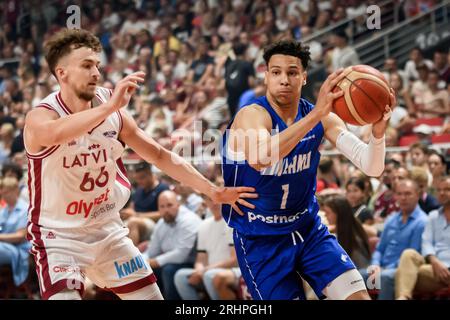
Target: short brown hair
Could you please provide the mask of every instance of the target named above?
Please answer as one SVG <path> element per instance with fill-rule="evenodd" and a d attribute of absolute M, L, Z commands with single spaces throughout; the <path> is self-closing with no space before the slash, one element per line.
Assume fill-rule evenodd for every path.
<path fill-rule="evenodd" d="M 77 49 L 83 47 L 91 48 L 94 52 L 100 52 L 102 48 L 100 41 L 95 35 L 88 31 L 80 29 L 70 29 L 64 28 L 53 36 L 45 45 L 45 57 L 51 72 L 56 78 L 55 68 L 59 60 L 63 57 L 71 53 L 72 49 Z"/>

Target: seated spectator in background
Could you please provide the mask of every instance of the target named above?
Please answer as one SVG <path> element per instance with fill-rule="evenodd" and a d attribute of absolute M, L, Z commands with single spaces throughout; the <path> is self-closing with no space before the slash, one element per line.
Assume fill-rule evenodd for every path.
<path fill-rule="evenodd" d="M 331 41 L 331 45 L 335 47 L 331 52 L 331 63 L 328 69 L 329 73 L 333 72 L 341 68 L 345 68 L 354 65 L 360 64 L 360 60 L 358 55 L 354 48 L 348 45 L 348 37 L 344 30 L 339 30 L 332 35 L 330 39 Z"/>
<path fill-rule="evenodd" d="M 30 244 L 26 240 L 26 235 L 28 204 L 19 198 L 19 184 L 17 179 L 12 177 L 6 177 L 1 182 L 1 192 L 2 198 L 6 203 L 6 207 L 0 210 L 0 266 L 7 265 L 11 267 L 15 285 L 19 286 L 27 279 L 29 268 L 29 256 Z"/>
<path fill-rule="evenodd" d="M 428 88 L 427 80 L 428 80 L 429 69 L 427 65 L 422 62 L 417 65 L 418 77 L 418 79 L 413 81 L 412 83 L 411 90 L 411 94 L 414 104 L 417 105 L 422 104 L 424 99 L 424 95 Z"/>
<path fill-rule="evenodd" d="M 430 212 L 422 237 L 422 252 L 412 249 L 405 250 L 401 256 L 395 279 L 396 293 L 396 298 L 400 300 L 412 299 L 414 290 L 420 293 L 428 293 L 433 292 L 450 285 L 450 228 L 448 227 L 450 223 L 450 176 L 444 176 L 439 180 L 437 189 L 439 201 L 444 205 L 437 210 Z"/>
<path fill-rule="evenodd" d="M 397 205 L 394 198 L 394 176 L 395 172 L 400 166 L 399 162 L 390 158 L 385 161 L 385 169 L 382 175 L 382 183 L 377 191 L 372 198 L 371 201 L 373 204 L 373 215 L 375 220 L 378 224 L 377 229 L 382 230 L 382 224 L 385 218 L 398 209 Z"/>
<path fill-rule="evenodd" d="M 145 255 L 149 260 L 150 265 L 156 275 L 158 284 L 165 299 L 170 300 L 180 300 L 180 297 L 176 289 L 174 281 L 174 275 L 179 269 L 186 268 L 192 268 L 195 258 L 195 242 L 201 220 L 196 214 L 181 206 L 178 201 L 176 193 L 172 191 L 166 190 L 161 193 L 158 199 L 158 208 L 162 219 L 160 219 L 156 225 L 147 249 Z"/>
<path fill-rule="evenodd" d="M 208 209 L 212 212 L 213 216 L 205 219 L 200 224 L 197 236 L 197 254 L 194 268 L 184 268 L 177 271 L 174 279 L 175 285 L 180 296 L 184 300 L 198 300 L 202 298 L 202 293 L 206 292 L 211 300 L 216 300 L 220 299 L 213 285 L 213 278 L 219 272 L 233 267 L 237 267 L 237 261 L 236 254 L 233 243 L 232 230 L 222 218 L 220 204 L 215 204 L 208 198 L 204 196 L 204 200 Z"/>
<path fill-rule="evenodd" d="M 397 104 L 392 111 L 392 114 L 389 123 L 390 126 L 397 130 L 399 134 L 411 132 L 412 129 L 415 124 L 416 119 L 414 116 L 410 116 L 409 112 L 413 113 L 415 111 L 415 107 L 407 87 L 405 89 L 401 76 L 397 73 L 392 73 L 390 79 L 390 86 L 395 90 Z"/>
<path fill-rule="evenodd" d="M 225 62 L 225 86 L 227 91 L 228 97 L 227 101 L 230 114 L 233 118 L 239 105 L 239 100 L 242 94 L 249 89 L 254 86 L 255 70 L 252 63 L 245 59 L 245 53 L 247 48 L 247 44 L 237 42 L 233 44 L 233 51 L 235 58 L 229 56 Z"/>
<path fill-rule="evenodd" d="M 328 221 L 328 227 L 330 232 L 336 235 L 337 240 L 351 258 L 357 268 L 357 269 L 366 268 L 369 264 L 371 256 L 369 247 L 368 238 L 376 235 L 376 232 L 372 232 L 369 226 L 368 231 L 354 216 L 350 204 L 344 196 L 340 195 L 326 197 L 326 198 L 321 209 L 325 212 L 325 216 Z"/>
<path fill-rule="evenodd" d="M 15 130 L 13 124 L 9 123 L 5 123 L 1 125 L 0 130 L 0 165 L 1 165 L 6 162 L 8 158 L 11 154 L 11 150 L 12 144 L 14 140 L 14 134 Z"/>
<path fill-rule="evenodd" d="M 337 179 L 336 175 L 334 171 L 334 164 L 332 159 L 328 157 L 321 157 L 318 168 L 317 181 L 316 192 L 319 193 L 328 188 L 333 189 L 338 189 L 339 187 L 337 183 Z"/>
<path fill-rule="evenodd" d="M 194 83 L 200 86 L 204 85 L 207 79 L 213 74 L 214 64 L 214 58 L 208 54 L 209 47 L 209 43 L 205 38 L 201 38 L 200 42 L 198 43 L 198 47 L 195 53 L 195 58 L 192 63 L 188 72 L 187 79 L 187 83 Z"/>
<path fill-rule="evenodd" d="M 366 205 L 367 201 L 367 186 L 364 179 L 355 177 L 352 177 L 347 181 L 346 186 L 346 197 L 348 201 L 351 206 L 354 216 L 363 224 L 372 225 L 374 224 L 374 220 L 372 212 Z"/>
<path fill-rule="evenodd" d="M 450 99 L 448 91 L 444 89 L 440 89 L 438 85 L 439 85 L 440 77 L 438 72 L 434 70 L 431 70 L 428 75 L 427 82 L 428 87 L 423 94 L 423 99 L 422 103 L 417 105 L 418 112 L 418 116 L 424 118 L 447 117 L 450 113 Z"/>
<path fill-rule="evenodd" d="M 203 202 L 203 201 L 202 197 L 198 194 L 190 187 L 180 183 L 176 183 L 175 186 L 174 191 L 176 192 L 178 200 L 181 206 L 183 206 L 189 210 L 195 213 L 197 213 L 201 206 Z"/>
<path fill-rule="evenodd" d="M 412 167 L 410 174 L 411 179 L 415 181 L 419 188 L 419 193 L 420 197 L 419 201 L 419 205 L 424 212 L 428 214 L 429 212 L 437 209 L 441 206 L 436 198 L 432 195 L 427 192 L 428 184 L 428 175 L 426 170 L 420 167 Z"/>
<path fill-rule="evenodd" d="M 215 291 L 217 295 L 217 300 L 235 300 L 239 298 L 238 293 L 240 289 L 240 285 L 241 271 L 239 267 L 235 267 L 230 269 L 223 269 L 216 273 L 213 279 L 213 286 Z"/>
<path fill-rule="evenodd" d="M 128 207 L 121 210 L 120 213 L 122 218 L 126 223 L 130 231 L 129 236 L 135 245 L 137 245 L 141 242 L 149 239 L 157 221 L 160 217 L 160 213 L 158 210 L 158 198 L 161 193 L 170 188 L 165 184 L 160 182 L 156 176 L 152 172 L 152 166 L 146 162 L 142 161 L 134 167 L 134 179 L 136 182 L 137 186 L 131 198 L 132 199 Z"/>
<path fill-rule="evenodd" d="M 441 88 L 445 88 L 445 85 L 450 82 L 450 66 L 447 59 L 447 55 L 448 53 L 443 50 L 436 50 L 434 53 L 433 58 L 434 66 L 439 75 L 441 80 L 442 80 L 442 86 L 439 87 Z"/>
<path fill-rule="evenodd" d="M 417 68 L 421 63 L 425 64 L 427 66 L 428 70 L 431 70 L 434 66 L 432 61 L 427 59 L 424 59 L 423 56 L 422 50 L 419 48 L 415 48 L 411 50 L 410 55 L 410 60 L 407 61 L 405 65 L 405 71 L 406 75 L 410 81 L 414 81 L 419 79 L 419 74 Z"/>
<path fill-rule="evenodd" d="M 371 265 L 367 270 L 363 269 L 360 271 L 369 288 L 374 279 L 380 279 L 380 283 L 378 299 L 383 300 L 390 300 L 394 299 L 395 289 L 395 274 L 402 252 L 409 248 L 421 251 L 421 239 L 427 217 L 418 205 L 419 197 L 418 185 L 412 179 L 406 179 L 395 185 L 395 197 L 401 210 L 394 213 L 386 220 L 384 229 L 376 249 L 372 256 Z"/>
<path fill-rule="evenodd" d="M 430 150 L 428 157 L 428 166 L 432 176 L 432 181 L 431 185 L 428 189 L 428 191 L 431 195 L 436 196 L 437 183 L 441 177 L 447 174 L 447 164 L 445 158 L 442 154 L 435 150 Z"/>
<path fill-rule="evenodd" d="M 410 159 L 411 163 L 411 167 L 415 166 L 417 167 L 421 167 L 427 170 L 428 172 L 428 157 L 429 149 L 427 145 L 423 143 L 418 142 L 411 144 L 408 151 L 408 155 Z M 431 178 L 431 173 L 430 176 Z"/>
<path fill-rule="evenodd" d="M 6 178 L 7 177 L 11 177 L 16 178 L 19 182 L 19 197 L 27 203 L 29 203 L 29 195 L 28 191 L 27 182 L 22 180 L 24 171 L 21 166 L 13 162 L 7 161 L 9 162 L 4 163 L 1 171 L 2 175 L 2 177 Z"/>
<path fill-rule="evenodd" d="M 398 69 L 398 66 L 396 58 L 392 57 L 388 57 L 384 62 L 383 70 L 383 74 L 386 79 L 390 84 L 391 80 L 391 76 L 392 74 L 396 74 L 400 75 L 402 83 L 405 88 L 408 88 L 409 84 L 409 80 L 404 70 Z"/>

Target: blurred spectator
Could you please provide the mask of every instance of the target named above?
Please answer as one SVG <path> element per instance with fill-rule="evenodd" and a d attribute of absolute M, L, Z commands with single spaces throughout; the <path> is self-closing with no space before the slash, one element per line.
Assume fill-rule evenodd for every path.
<path fill-rule="evenodd" d="M 390 86 L 394 89 L 396 96 L 397 106 L 394 107 L 392 111 L 391 117 L 389 121 L 390 126 L 397 130 L 399 134 L 410 132 L 415 124 L 416 118 L 409 115 L 415 110 L 413 102 L 408 89 L 403 86 L 403 81 L 401 77 L 398 73 L 392 73 L 390 76 Z"/>
<path fill-rule="evenodd" d="M 402 83 L 404 88 L 408 88 L 409 86 L 409 80 L 405 71 L 398 68 L 397 60 L 393 57 L 388 57 L 384 62 L 383 70 L 383 74 L 387 81 L 390 83 L 390 78 L 392 74 L 396 74 L 400 75 Z"/>
<path fill-rule="evenodd" d="M 428 181 L 429 179 L 427 171 L 423 168 L 419 167 L 412 167 L 410 175 L 411 179 L 415 181 L 418 185 L 420 198 L 419 201 L 419 205 L 424 212 L 428 214 L 431 211 L 435 210 L 440 207 L 438 200 L 432 195 L 427 192 L 428 186 Z"/>
<path fill-rule="evenodd" d="M 327 197 L 323 204 L 322 210 L 324 211 L 329 225 L 328 226 L 330 232 L 335 234 L 340 244 L 348 254 L 358 269 L 362 268 L 366 268 L 369 264 L 371 256 L 369 247 L 368 238 L 371 236 L 377 236 L 370 229 L 366 230 L 360 222 L 355 218 L 350 205 L 344 196 L 338 195 Z"/>
<path fill-rule="evenodd" d="M 206 39 L 202 38 L 198 44 L 198 49 L 196 52 L 195 58 L 191 64 L 190 69 L 188 73 L 187 80 L 189 83 L 193 82 L 199 86 L 204 85 L 206 79 L 212 75 L 213 71 L 214 60 L 208 53 L 209 48 L 209 44 Z"/>
<path fill-rule="evenodd" d="M 428 89 L 428 85 L 427 81 L 428 79 L 429 69 L 427 65 L 423 62 L 422 62 L 417 65 L 418 79 L 413 81 L 412 84 L 411 89 L 410 91 L 413 98 L 413 101 L 416 105 L 423 104 L 425 91 L 426 92 Z"/>
<path fill-rule="evenodd" d="M 169 189 L 169 187 L 163 183 L 162 184 L 152 172 L 152 168 L 150 164 L 144 161 L 142 161 L 134 167 L 134 179 L 136 182 L 137 186 L 133 192 L 129 206 L 121 210 L 120 214 L 124 222 L 125 220 L 130 231 L 129 236 L 135 245 L 137 245 L 141 242 L 149 239 L 154 229 L 156 223 L 160 217 L 160 213 L 158 210 L 158 196 L 164 191 Z"/>
<path fill-rule="evenodd" d="M 439 87 L 441 88 L 445 88 L 445 85 L 449 83 L 450 81 L 450 66 L 447 59 L 448 53 L 443 50 L 438 50 L 434 52 L 433 59 L 434 65 L 439 75 L 441 80 L 443 80 L 442 86 Z"/>
<path fill-rule="evenodd" d="M 12 270 L 15 285 L 18 286 L 24 282 L 28 276 L 29 266 L 29 256 L 30 244 L 26 240 L 27 214 L 28 208 L 28 204 L 19 198 L 19 187 L 17 179 L 10 177 L 2 179 L 1 186 L 1 194 L 6 203 L 6 207 L 0 210 L 0 266 L 9 265 Z"/>
<path fill-rule="evenodd" d="M 432 70 L 428 73 L 427 84 L 427 88 L 423 94 L 423 100 L 421 104 L 418 104 L 418 116 L 422 118 L 427 118 L 444 117 L 450 115 L 450 99 L 448 91 L 443 89 L 439 89 L 438 85 L 439 83 L 439 74 L 436 70 Z"/>
<path fill-rule="evenodd" d="M 428 190 L 431 195 L 436 196 L 437 184 L 440 178 L 445 175 L 447 174 L 447 164 L 445 158 L 442 154 L 435 150 L 431 150 L 429 151 L 428 160 L 428 166 L 430 171 L 432 175 L 432 181 L 431 185 Z"/>
<path fill-rule="evenodd" d="M 14 132 L 15 130 L 13 125 L 9 123 L 4 123 L 0 128 L 0 164 L 3 164 L 8 158 L 11 154 L 11 150 L 14 139 Z"/>
<path fill-rule="evenodd" d="M 450 285 L 450 228 L 447 227 L 450 223 L 450 176 L 444 176 L 438 181 L 437 186 L 438 198 L 443 206 L 437 210 L 430 212 L 422 237 L 421 252 L 413 249 L 407 249 L 402 253 L 395 278 L 396 294 L 396 298 L 403 300 L 413 298 L 413 292 L 424 293 L 434 292 Z"/>
<path fill-rule="evenodd" d="M 408 179 L 399 183 L 395 189 L 395 196 L 401 210 L 387 219 L 384 230 L 381 235 L 381 238 L 372 257 L 371 266 L 366 270 L 359 270 L 366 282 L 370 275 L 369 281 L 380 277 L 380 283 L 378 300 L 390 300 L 394 299 L 395 291 L 395 275 L 402 251 L 411 248 L 421 252 L 421 239 L 427 217 L 418 205 L 419 198 L 418 185 L 413 181 Z"/>
<path fill-rule="evenodd" d="M 378 224 L 382 223 L 386 217 L 390 215 L 393 212 L 397 211 L 398 207 L 394 197 L 394 176 L 397 169 L 400 168 L 400 163 L 395 160 L 391 159 L 387 159 L 385 163 L 385 169 L 382 176 L 382 183 L 379 188 L 379 189 L 374 195 L 371 201 L 373 203 L 374 213 L 374 218 Z M 377 227 L 382 230 L 383 224 Z"/>
<path fill-rule="evenodd" d="M 317 178 L 317 183 L 316 192 L 319 193 L 324 190 L 329 188 L 331 189 L 335 189 L 339 188 L 337 182 L 337 178 L 335 173 L 334 168 L 333 160 L 328 157 L 321 157 L 319 164 Z"/>
<path fill-rule="evenodd" d="M 360 64 L 359 57 L 357 53 L 352 47 L 348 45 L 348 37 L 345 31 L 340 31 L 334 33 L 330 38 L 332 46 L 335 48 L 330 52 L 331 58 L 330 64 L 328 69 L 330 73 L 335 71 L 341 68 L 345 68 L 354 65 Z"/>
<path fill-rule="evenodd" d="M 24 175 L 24 171 L 23 167 L 11 161 L 9 161 L 4 163 L 2 167 L 1 172 L 3 178 L 11 177 L 17 179 L 17 180 L 19 184 L 19 198 L 23 200 L 24 202 L 29 203 L 29 195 L 27 185 L 27 181 L 23 180 Z"/>
<path fill-rule="evenodd" d="M 255 87 L 249 89 L 242 93 L 242 94 L 239 100 L 238 110 L 243 107 L 249 104 L 252 100 L 265 94 L 266 90 L 266 87 L 262 79 L 256 79 L 255 82 Z"/>
<path fill-rule="evenodd" d="M 126 17 L 124 22 L 120 30 L 120 34 L 128 34 L 135 35 L 141 30 L 146 28 L 146 24 L 143 20 L 139 19 L 139 12 L 138 10 L 134 8 L 130 8 L 126 14 Z"/>
<path fill-rule="evenodd" d="M 156 225 L 145 255 L 149 259 L 149 263 L 155 274 L 158 280 L 158 284 L 165 299 L 170 300 L 180 300 L 179 296 L 174 283 L 174 275 L 179 269 L 192 267 L 195 257 L 195 246 L 196 236 L 201 220 L 196 214 L 180 206 L 175 193 L 167 190 L 162 192 L 158 199 L 158 206 L 161 218 Z"/>
<path fill-rule="evenodd" d="M 230 115 L 234 116 L 238 107 L 240 97 L 243 93 L 254 85 L 255 71 L 252 64 L 245 60 L 245 52 L 248 45 L 237 42 L 233 45 L 233 52 L 235 55 L 235 60 L 230 57 L 225 61 L 225 84 L 228 96 L 227 104 L 228 104 Z"/>
<path fill-rule="evenodd" d="M 429 150 L 428 146 L 422 143 L 418 142 L 411 145 L 410 145 L 408 153 L 410 158 L 411 163 L 410 164 L 411 168 L 413 166 L 422 167 L 428 170 L 428 165 L 427 163 Z"/>
<path fill-rule="evenodd" d="M 405 70 L 404 68 L 407 78 L 411 81 L 418 80 L 419 78 L 419 74 L 417 68 L 421 63 L 425 64 L 429 70 L 433 69 L 434 66 L 432 61 L 427 59 L 424 59 L 422 50 L 419 48 L 415 48 L 411 50 L 410 55 L 410 60 L 407 61 L 405 65 Z"/>
<path fill-rule="evenodd" d="M 241 30 L 241 28 L 239 24 L 238 23 L 236 14 L 233 12 L 227 12 L 224 17 L 222 24 L 219 27 L 217 33 L 223 38 L 225 42 L 232 42 L 236 39 L 239 34 Z"/>
<path fill-rule="evenodd" d="M 197 252 L 196 261 L 193 268 L 186 268 L 178 270 L 175 276 L 174 282 L 179 294 L 183 300 L 196 300 L 201 299 L 201 293 L 206 291 L 210 299 L 218 301 L 219 297 L 213 285 L 213 280 L 216 274 L 224 270 L 237 266 L 237 261 L 236 254 L 233 243 L 232 231 L 222 218 L 220 205 L 213 203 L 208 197 L 203 197 L 206 204 L 213 216 L 205 219 L 200 224 L 197 236 Z"/>
<path fill-rule="evenodd" d="M 371 225 L 374 224 L 374 220 L 373 215 L 371 210 L 367 208 L 368 197 L 367 190 L 367 186 L 364 179 L 360 178 L 352 177 L 347 181 L 346 186 L 346 197 L 348 201 L 351 206 L 354 216 L 363 224 Z"/>

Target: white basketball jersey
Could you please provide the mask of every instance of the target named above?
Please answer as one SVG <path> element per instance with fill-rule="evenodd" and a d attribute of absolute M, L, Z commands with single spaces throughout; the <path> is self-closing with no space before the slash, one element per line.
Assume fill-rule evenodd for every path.
<path fill-rule="evenodd" d="M 77 228 L 95 224 L 104 219 L 119 219 L 119 211 L 126 203 L 130 195 L 130 185 L 121 158 L 124 146 L 118 139 L 122 126 L 122 118 L 118 111 L 109 116 L 100 124 L 89 132 L 77 138 L 62 144 L 49 147 L 36 154 L 27 153 L 28 159 L 28 166 L 30 203 L 28 219 L 33 226 L 44 226 L 48 228 Z M 65 117 L 71 114 L 70 108 L 61 98 L 60 92 L 54 92 L 41 101 L 37 107 L 42 107 L 56 111 L 60 117 Z M 111 97 L 111 91 L 105 88 L 98 87 L 92 103 L 94 108 Z"/>

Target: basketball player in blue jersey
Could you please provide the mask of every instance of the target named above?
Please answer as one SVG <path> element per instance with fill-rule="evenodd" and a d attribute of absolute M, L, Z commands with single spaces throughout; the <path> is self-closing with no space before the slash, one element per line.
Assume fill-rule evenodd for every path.
<path fill-rule="evenodd" d="M 223 218 L 234 230 L 234 242 L 241 271 L 253 299 L 305 299 L 300 276 L 309 283 L 319 298 L 334 299 L 369 299 L 363 279 L 346 253 L 322 223 L 318 214 L 319 206 L 315 196 L 317 167 L 320 159 L 319 146 L 323 137 L 327 139 L 356 166 L 368 176 L 380 176 L 384 170 L 385 148 L 385 131 L 391 111 L 390 105 L 386 107 L 383 119 L 373 125 L 370 140 L 367 145 L 348 131 L 343 121 L 331 111 L 333 100 L 343 95 L 342 91 L 332 93 L 333 88 L 344 76 L 341 69 L 330 75 L 322 85 L 315 106 L 301 97 L 302 85 L 306 84 L 306 71 L 310 58 L 309 49 L 294 41 L 281 41 L 266 47 L 264 56 L 267 66 L 265 77 L 266 95 L 258 98 L 238 112 L 230 124 L 223 140 L 223 175 L 226 186 L 250 186 L 255 188 L 260 198 L 248 200 L 257 207 L 253 209 L 242 207 L 243 216 L 228 205 L 222 207 Z M 395 99 L 391 89 L 391 106 L 395 106 Z"/>

